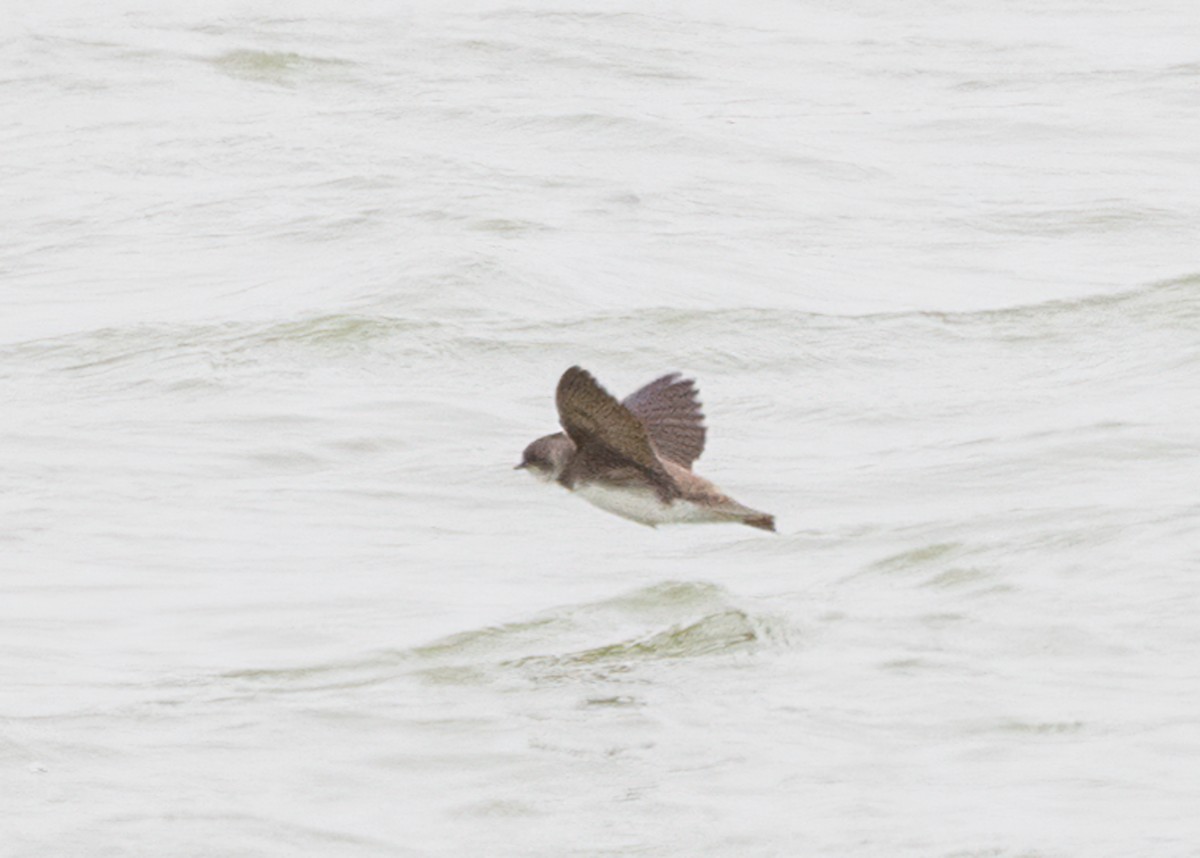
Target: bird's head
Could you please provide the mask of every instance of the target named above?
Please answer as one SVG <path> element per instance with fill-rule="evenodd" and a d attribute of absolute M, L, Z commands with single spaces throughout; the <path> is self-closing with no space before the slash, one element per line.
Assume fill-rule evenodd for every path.
<path fill-rule="evenodd" d="M 566 466 L 574 449 L 574 443 L 562 432 L 542 437 L 529 444 L 524 450 L 521 463 L 515 469 L 526 469 L 538 479 L 549 482 L 557 479 Z"/>

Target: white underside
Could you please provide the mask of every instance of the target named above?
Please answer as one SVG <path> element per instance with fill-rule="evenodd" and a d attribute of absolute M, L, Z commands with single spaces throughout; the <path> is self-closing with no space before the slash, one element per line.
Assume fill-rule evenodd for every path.
<path fill-rule="evenodd" d="M 595 506 L 625 518 L 652 526 L 663 524 L 715 522 L 728 521 L 728 517 L 715 513 L 711 508 L 700 506 L 692 502 L 678 499 L 665 505 L 652 490 L 636 490 L 614 489 L 592 483 L 577 486 L 573 492 Z"/>

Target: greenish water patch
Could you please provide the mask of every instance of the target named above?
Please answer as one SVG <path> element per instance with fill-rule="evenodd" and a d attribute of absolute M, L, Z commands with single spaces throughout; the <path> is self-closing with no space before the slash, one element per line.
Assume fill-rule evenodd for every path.
<path fill-rule="evenodd" d="M 596 602 L 554 609 L 528 619 L 459 632 L 407 650 L 388 650 L 345 661 L 272 669 L 247 669 L 224 673 L 220 679 L 250 693 L 287 693 L 361 687 L 384 683 L 407 676 L 435 686 L 480 686 L 516 674 L 537 682 L 591 675 L 610 677 L 648 662 L 722 656 L 787 645 L 788 630 L 783 620 L 755 615 L 735 605 L 723 589 L 707 582 L 669 581 Z M 589 699 L 588 706 L 615 707 L 640 705 L 633 698 L 617 695 Z"/>
<path fill-rule="evenodd" d="M 291 52 L 276 52 L 240 49 L 222 54 L 211 61 L 217 69 L 230 76 L 243 79 L 276 84 L 292 84 L 300 77 L 327 74 L 355 65 L 349 61 L 340 59 L 309 56 Z"/>
<path fill-rule="evenodd" d="M 525 643 L 536 642 L 553 635 L 556 630 L 564 630 L 570 626 L 565 620 L 551 616 L 526 621 L 509 623 L 502 625 L 458 633 L 412 650 L 415 656 L 431 659 L 478 656 L 484 656 Z"/>
<path fill-rule="evenodd" d="M 1008 720 L 999 724 L 997 729 L 1003 732 L 1043 736 L 1066 735 L 1078 734 L 1083 731 L 1085 726 L 1082 721 L 1051 722 L 1030 722 L 1018 720 Z"/>
<path fill-rule="evenodd" d="M 725 590 L 706 582 L 665 582 L 597 602 L 555 609 L 533 619 L 459 633 L 411 650 L 414 656 L 432 664 L 417 671 L 424 677 L 437 683 L 476 682 L 489 675 L 495 678 L 517 669 L 538 681 L 552 681 L 584 674 L 609 676 L 630 670 L 638 663 L 725 655 L 785 644 L 788 636 L 774 619 L 755 616 L 732 603 Z M 596 700 L 591 705 L 630 705 L 620 697 Z"/>
<path fill-rule="evenodd" d="M 872 569 L 885 572 L 904 571 L 922 567 L 953 555 L 961 551 L 962 545 L 958 543 L 950 542 L 932 544 L 892 555 L 870 564 Z"/>
<path fill-rule="evenodd" d="M 548 664 L 568 664 L 583 665 L 614 661 L 623 662 L 637 660 L 686 658 L 727 652 L 746 648 L 756 642 L 759 636 L 751 617 L 739 610 L 732 610 L 705 617 L 691 624 L 671 628 L 644 638 L 624 641 L 592 648 L 562 656 L 531 656 L 512 663 L 517 666 Z"/>
<path fill-rule="evenodd" d="M 955 567 L 933 576 L 925 582 L 923 586 L 942 589 L 949 589 L 961 587 L 981 582 L 988 576 L 979 569 Z"/>

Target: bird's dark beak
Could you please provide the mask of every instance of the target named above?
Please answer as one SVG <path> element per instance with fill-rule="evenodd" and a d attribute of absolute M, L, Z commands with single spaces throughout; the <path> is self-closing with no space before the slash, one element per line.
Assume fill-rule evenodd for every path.
<path fill-rule="evenodd" d="M 524 469 L 527 467 L 527 463 L 523 462 L 514 466 L 514 470 Z"/>

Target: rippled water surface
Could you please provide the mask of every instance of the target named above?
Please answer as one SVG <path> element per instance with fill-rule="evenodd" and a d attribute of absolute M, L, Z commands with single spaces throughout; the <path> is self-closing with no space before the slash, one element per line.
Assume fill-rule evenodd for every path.
<path fill-rule="evenodd" d="M 10 856 L 583 855 L 1178 856 L 1200 849 L 1200 496 L 1200 17 L 1185 3 L 863 3 L 645 4 L 166 4 L 6 13 L 0 65 L 0 232 L 0 854 Z M 711 431 L 697 471 L 780 521 L 777 536 L 739 527 L 641 528 L 510 470 L 527 441 L 556 427 L 553 385 L 576 362 L 620 395 L 671 369 L 697 378 Z"/>

